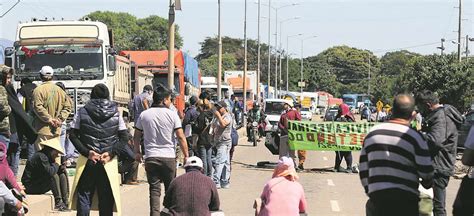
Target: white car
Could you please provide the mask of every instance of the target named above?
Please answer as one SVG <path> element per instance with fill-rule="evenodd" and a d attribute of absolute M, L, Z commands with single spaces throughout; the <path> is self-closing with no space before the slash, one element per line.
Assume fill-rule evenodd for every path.
<path fill-rule="evenodd" d="M 312 115 L 313 115 L 310 109 L 311 108 L 307 108 L 303 107 L 300 112 L 303 120 L 312 120 Z"/>
<path fill-rule="evenodd" d="M 284 110 L 283 106 L 289 100 L 281 99 L 266 99 L 265 102 L 264 109 L 264 113 L 266 117 L 266 120 L 267 124 L 265 129 L 266 133 L 268 131 L 274 131 L 278 129 L 278 123 L 282 114 Z"/>

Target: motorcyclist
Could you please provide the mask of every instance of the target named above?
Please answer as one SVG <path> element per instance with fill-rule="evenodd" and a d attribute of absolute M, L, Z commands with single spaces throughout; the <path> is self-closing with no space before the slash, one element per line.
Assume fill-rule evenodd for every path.
<path fill-rule="evenodd" d="M 258 123 L 260 123 L 260 121 L 263 115 L 260 108 L 260 103 L 254 101 L 252 110 L 250 110 L 247 119 L 247 132 L 248 140 L 249 142 L 253 141 L 252 137 L 253 135 L 251 132 L 252 127 L 252 123 L 256 121 Z"/>

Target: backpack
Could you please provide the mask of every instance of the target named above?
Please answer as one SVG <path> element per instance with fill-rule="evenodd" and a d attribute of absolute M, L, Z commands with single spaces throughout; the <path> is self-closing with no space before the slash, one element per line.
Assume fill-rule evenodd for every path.
<path fill-rule="evenodd" d="M 210 133 L 211 126 L 211 122 L 212 120 L 206 117 L 205 118 L 205 128 L 201 132 L 199 135 L 198 141 L 198 145 L 205 145 L 203 146 L 208 147 L 212 146 L 213 141 L 213 137 Z"/>

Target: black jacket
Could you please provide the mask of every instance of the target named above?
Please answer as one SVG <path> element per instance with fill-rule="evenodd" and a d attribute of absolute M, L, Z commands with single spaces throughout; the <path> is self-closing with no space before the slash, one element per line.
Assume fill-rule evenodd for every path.
<path fill-rule="evenodd" d="M 8 102 L 11 108 L 11 112 L 9 117 L 10 123 L 10 131 L 13 133 L 17 132 L 20 144 L 22 142 L 24 135 L 27 139 L 27 143 L 35 143 L 37 136 L 37 132 L 32 125 L 31 117 L 25 111 L 22 106 L 18 99 L 17 95 L 12 85 L 9 85 L 5 87 L 7 91 L 8 95 Z"/>
<path fill-rule="evenodd" d="M 89 151 L 92 150 L 100 154 L 107 152 L 112 156 L 116 155 L 121 147 L 127 144 L 128 138 L 127 130 L 123 130 L 119 131 L 119 112 L 116 103 L 103 99 L 91 99 L 84 107 L 79 110 L 77 114 L 80 119 L 80 129 L 73 129 L 70 133 L 70 139 L 76 148 L 83 156 L 88 157 Z"/>
<path fill-rule="evenodd" d="M 49 152 L 44 149 L 34 154 L 30 160 L 28 160 L 23 174 L 21 180 L 22 184 L 26 187 L 28 192 L 30 186 L 35 185 L 39 182 L 47 182 L 51 181 L 51 177 L 58 173 L 59 166 L 51 156 Z"/>
<path fill-rule="evenodd" d="M 456 161 L 456 152 L 458 137 L 458 128 L 465 119 L 457 109 L 449 105 L 445 105 L 434 110 L 428 115 L 424 121 L 422 129 L 425 139 L 427 140 L 434 163 L 435 173 L 447 176 L 450 176 L 454 174 L 454 165 Z"/>
<path fill-rule="evenodd" d="M 196 143 L 200 146 L 204 146 L 208 147 L 211 146 L 212 141 L 212 137 L 213 136 L 209 135 L 209 131 L 213 117 L 213 113 L 211 111 L 207 111 L 205 112 L 201 112 L 197 118 L 197 124 L 192 130 L 193 134 L 197 134 L 198 136 L 198 143 Z"/>
<path fill-rule="evenodd" d="M 25 111 L 28 112 L 32 109 L 33 93 L 34 90 L 37 86 L 35 84 L 31 83 L 23 85 L 19 90 L 18 88 L 18 93 L 20 93 L 24 98 L 26 103 L 25 106 Z"/>

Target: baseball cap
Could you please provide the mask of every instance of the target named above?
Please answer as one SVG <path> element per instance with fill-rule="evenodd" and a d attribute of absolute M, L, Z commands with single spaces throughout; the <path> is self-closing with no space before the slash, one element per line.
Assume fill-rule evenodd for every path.
<path fill-rule="evenodd" d="M 39 71 L 41 75 L 46 76 L 53 76 L 54 72 L 53 68 L 50 66 L 43 66 L 40 71 Z"/>
<path fill-rule="evenodd" d="M 202 160 L 198 157 L 194 156 L 190 157 L 186 160 L 186 162 L 184 166 L 185 168 L 190 167 L 196 167 L 203 168 L 203 164 Z"/>
<path fill-rule="evenodd" d="M 216 103 L 215 106 L 218 107 L 227 108 L 227 104 L 223 101 L 220 101 Z"/>

